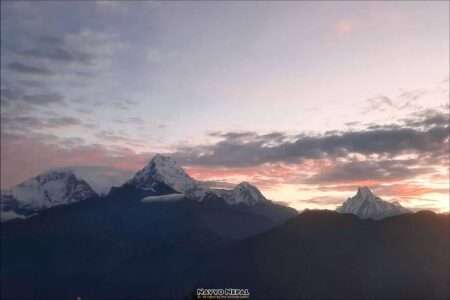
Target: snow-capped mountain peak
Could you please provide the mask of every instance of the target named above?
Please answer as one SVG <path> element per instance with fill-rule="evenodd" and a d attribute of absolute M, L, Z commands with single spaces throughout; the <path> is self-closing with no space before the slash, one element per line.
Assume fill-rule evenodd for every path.
<path fill-rule="evenodd" d="M 360 198 L 364 200 L 372 200 L 376 198 L 377 198 L 368 187 L 358 187 L 357 195 L 359 199 Z"/>
<path fill-rule="evenodd" d="M 130 179 L 134 174 L 132 171 L 105 166 L 97 166 L 93 165 L 91 166 L 85 165 L 83 166 L 67 166 L 55 170 L 59 171 L 65 171 L 67 170 L 73 172 L 77 178 L 82 179 L 87 182 L 90 186 L 98 195 L 103 196 L 107 195 L 113 186 L 120 186 Z"/>
<path fill-rule="evenodd" d="M 213 194 L 223 199 L 229 204 L 243 204 L 252 205 L 264 201 L 268 201 L 256 187 L 247 182 L 242 182 L 230 190 L 214 189 L 210 189 L 206 183 L 194 179 L 187 174 L 182 167 L 179 166 L 175 160 L 167 156 L 157 154 L 151 160 L 142 170 L 138 171 L 134 177 L 127 182 L 128 185 L 131 185 L 140 189 L 155 192 L 154 190 L 158 183 L 162 183 L 170 187 L 176 192 L 184 194 L 188 198 L 199 201 L 203 201 L 208 194 Z"/>
<path fill-rule="evenodd" d="M 233 196 L 235 203 L 245 203 L 251 205 L 264 201 L 268 201 L 257 188 L 253 185 L 247 182 L 240 182 L 233 190 Z"/>
<path fill-rule="evenodd" d="M 19 215 L 24 215 L 31 214 L 50 207 L 72 203 L 85 200 L 90 198 L 98 196 L 89 185 L 84 180 L 80 179 L 70 170 L 58 170 L 44 173 L 27 180 L 20 184 L 8 190 L 2 192 L 0 201 L 2 214 L 6 212 L 14 212 Z"/>
<path fill-rule="evenodd" d="M 167 156 L 157 154 L 152 159 L 143 169 L 136 173 L 136 174 L 128 183 L 142 189 L 151 189 L 155 181 L 165 184 L 172 188 L 176 191 L 182 193 L 187 192 L 197 187 L 198 182 L 192 178 L 179 166 L 175 160 Z"/>
<path fill-rule="evenodd" d="M 340 206 L 336 210 L 341 213 L 347 213 L 354 214 L 363 219 L 373 219 L 377 220 L 392 216 L 398 215 L 411 212 L 402 206 L 397 202 L 392 202 L 385 201 L 373 194 L 371 190 L 367 187 L 359 187 L 356 195 L 348 199 Z"/>
<path fill-rule="evenodd" d="M 259 191 L 257 187 L 247 182 L 242 182 L 237 185 L 231 190 L 212 190 L 212 192 L 221 198 L 225 200 L 225 202 L 231 205 L 241 204 L 245 204 L 251 206 L 252 206 L 265 201 L 270 201 L 265 198 L 263 194 Z"/>

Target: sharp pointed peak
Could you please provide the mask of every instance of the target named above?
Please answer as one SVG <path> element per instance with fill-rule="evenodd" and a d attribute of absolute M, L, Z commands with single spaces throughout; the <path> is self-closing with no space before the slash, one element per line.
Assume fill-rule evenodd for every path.
<path fill-rule="evenodd" d="M 244 181 L 236 185 L 236 186 L 232 191 L 233 195 L 233 199 L 234 203 L 246 203 L 250 205 L 256 204 L 257 202 L 266 201 L 268 201 L 267 200 L 257 187 L 249 183 L 249 182 Z"/>
<path fill-rule="evenodd" d="M 171 170 L 175 170 L 180 173 L 185 173 L 185 172 L 181 165 L 179 165 L 177 161 L 173 158 L 167 155 L 159 154 L 155 154 L 149 162 L 145 168 L 145 169 L 149 170 L 148 169 L 156 171 L 160 171 L 164 172 L 170 169 Z"/>
<path fill-rule="evenodd" d="M 39 176 L 46 176 L 55 174 L 64 175 L 74 175 L 75 177 L 75 174 L 73 170 L 67 167 L 68 168 L 63 168 L 53 169 L 43 172 L 37 175 L 36 177 Z"/>
<path fill-rule="evenodd" d="M 157 153 L 151 158 L 147 165 L 148 166 L 154 165 L 155 166 L 162 165 L 166 165 L 177 166 L 177 164 L 176 160 L 171 157 L 172 156 Z"/>
<path fill-rule="evenodd" d="M 246 181 L 243 181 L 239 183 L 236 187 L 252 188 L 256 188 L 256 186 Z"/>
<path fill-rule="evenodd" d="M 168 155 L 163 154 L 159 153 L 157 153 L 152 157 L 151 161 L 163 161 L 174 160 L 173 158 Z"/>
<path fill-rule="evenodd" d="M 155 180 L 156 181 L 163 183 L 174 189 L 176 192 L 185 192 L 196 187 L 196 181 L 188 175 L 185 171 L 174 159 L 169 156 L 160 154 L 156 154 L 144 168 L 136 173 L 136 175 L 128 182 L 139 187 L 144 187 L 151 186 Z"/>
<path fill-rule="evenodd" d="M 29 178 L 26 180 L 17 185 L 18 186 L 22 186 L 27 185 L 33 182 L 46 183 L 44 182 L 55 181 L 60 180 L 66 178 L 72 178 L 80 181 L 81 179 L 77 177 L 73 170 L 64 168 L 59 168 L 61 169 L 54 169 L 48 170 L 38 174 L 33 177 Z"/>
<path fill-rule="evenodd" d="M 359 186 L 358 188 L 358 192 L 365 193 L 372 193 L 372 192 L 368 186 Z"/>
<path fill-rule="evenodd" d="M 368 218 L 377 220 L 378 219 L 382 219 L 389 216 L 392 216 L 409 212 L 409 210 L 405 208 L 398 203 L 394 203 L 387 201 L 383 200 L 372 193 L 372 191 L 366 186 L 358 187 L 358 191 L 356 195 L 352 197 L 347 199 L 342 205 L 337 208 L 337 211 L 341 213 L 349 213 L 354 214 L 358 216 L 363 219 L 367 219 Z"/>
<path fill-rule="evenodd" d="M 55 206 L 68 204 L 81 201 L 98 196 L 98 195 L 87 182 L 80 178 L 71 170 L 62 168 L 62 169 L 49 170 L 27 180 L 11 188 L 7 193 L 1 195 L 11 197 L 17 202 L 18 209 L 30 212 L 37 212 Z"/>
<path fill-rule="evenodd" d="M 372 191 L 371 191 L 369 187 L 365 186 L 360 186 L 358 188 L 356 196 L 361 198 L 364 199 L 374 198 L 376 197 Z"/>

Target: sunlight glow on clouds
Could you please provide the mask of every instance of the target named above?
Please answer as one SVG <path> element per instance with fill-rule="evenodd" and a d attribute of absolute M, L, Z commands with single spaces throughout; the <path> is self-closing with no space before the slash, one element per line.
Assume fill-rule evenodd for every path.
<path fill-rule="evenodd" d="M 383 198 L 397 200 L 409 207 L 448 210 L 449 192 L 449 80 L 449 2 L 391 2 L 166 2 L 126 1 L 18 2 L 2 1 L 1 6 L 1 187 L 6 188 L 48 169 L 69 166 L 99 166 L 129 171 L 137 171 L 157 152 L 172 154 L 196 179 L 220 182 L 225 185 L 245 180 L 255 183 L 270 198 L 298 208 L 332 208 L 353 194 L 357 185 L 369 185 Z"/>

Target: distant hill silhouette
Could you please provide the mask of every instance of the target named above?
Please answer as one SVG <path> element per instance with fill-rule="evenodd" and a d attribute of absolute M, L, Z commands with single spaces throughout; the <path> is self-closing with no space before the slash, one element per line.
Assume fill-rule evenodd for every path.
<path fill-rule="evenodd" d="M 202 261 L 212 253 L 237 240 L 263 232 L 297 214 L 295 210 L 268 202 L 250 206 L 245 204 L 229 205 L 221 198 L 211 195 L 200 201 L 185 199 L 174 202 L 143 203 L 141 198 L 150 194 L 128 184 L 111 190 L 110 196 L 47 209 L 35 216 L 25 220 L 13 220 L 1 225 L 1 269 L 1 299 L 73 299 L 77 296 L 87 299 L 126 297 L 150 299 L 165 297 L 174 298 L 183 297 L 192 290 L 195 271 Z M 169 187 L 162 184 L 154 188 L 162 194 L 173 192 Z"/>
<path fill-rule="evenodd" d="M 328 299 L 332 298 L 349 299 L 378 299 L 382 298 L 409 299 L 447 299 L 450 294 L 449 269 L 450 265 L 449 230 L 449 216 L 436 214 L 426 211 L 393 217 L 380 221 L 362 220 L 352 215 L 344 215 L 329 211 L 307 211 L 290 221 L 267 232 L 231 245 L 213 257 L 203 265 L 201 278 L 195 285 L 205 287 L 222 287 L 227 286 L 249 288 L 256 299 Z"/>
<path fill-rule="evenodd" d="M 78 295 L 85 299 L 179 299 L 191 298 L 196 288 L 238 288 L 249 289 L 253 299 L 372 298 L 415 298 L 420 299 L 447 298 L 449 294 L 449 216 L 425 212 L 388 217 L 380 221 L 364 220 L 355 215 L 328 211 L 306 211 L 300 215 L 293 209 L 276 204 L 268 200 L 250 183 L 241 183 L 232 190 L 211 190 L 191 178 L 169 158 L 157 156 L 129 182 L 112 189 L 109 195 L 48 208 L 27 219 L 15 219 L 1 225 L 1 299 L 75 299 Z M 378 217 L 386 205 L 373 197 L 351 198 L 357 212 L 369 201 Z"/>
<path fill-rule="evenodd" d="M 124 198 L 124 190 L 113 192 L 109 199 L 97 199 L 49 209 L 27 220 L 16 220 L 2 225 L 1 299 L 73 299 L 76 295 L 86 299 L 190 299 L 196 288 L 249 288 L 252 299 L 369 298 L 415 298 L 419 299 L 446 298 L 449 294 L 449 216 L 425 212 L 392 217 L 380 221 L 362 220 L 355 216 L 328 211 L 307 211 L 276 227 L 269 218 L 244 210 L 249 206 L 231 206 L 218 199 L 210 199 L 203 202 L 186 200 L 175 202 L 143 203 L 132 198 Z M 132 191 L 125 191 L 129 197 Z"/>

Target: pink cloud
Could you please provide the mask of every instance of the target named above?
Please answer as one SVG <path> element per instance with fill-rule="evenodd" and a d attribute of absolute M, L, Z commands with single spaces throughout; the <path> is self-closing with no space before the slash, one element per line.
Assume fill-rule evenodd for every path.
<path fill-rule="evenodd" d="M 399 183 L 397 184 L 385 185 L 376 187 L 374 190 L 382 195 L 387 195 L 405 199 L 410 199 L 420 197 L 422 197 L 428 193 L 434 193 L 447 194 L 449 193 L 449 189 L 438 188 L 434 188 L 421 185 L 405 183 Z"/>
<path fill-rule="evenodd" d="M 280 184 L 289 183 L 299 183 L 304 176 L 303 172 L 312 168 L 306 163 L 303 165 L 270 164 L 259 165 L 259 166 L 230 168 L 222 167 L 210 167 L 190 166 L 186 167 L 188 173 L 193 177 L 200 180 L 222 180 L 236 183 L 243 180 L 251 182 L 261 188 L 270 189 L 275 187 Z"/>
<path fill-rule="evenodd" d="M 311 190 L 316 190 L 329 194 L 320 198 L 309 199 L 311 203 L 330 205 L 338 201 L 331 193 L 338 192 L 354 192 L 357 186 L 368 186 L 381 196 L 389 196 L 407 201 L 431 192 L 447 193 L 449 191 L 420 185 L 412 185 L 400 178 L 354 179 L 343 182 L 317 183 L 308 184 L 306 179 L 312 175 L 324 172 L 336 166 L 336 162 L 326 159 L 311 159 L 295 164 L 287 164 L 283 163 L 234 168 L 197 166 L 186 166 L 187 171 L 190 175 L 199 180 L 218 180 L 235 183 L 243 180 L 250 181 L 265 191 L 275 189 L 283 184 L 300 185 L 309 185 Z M 66 147 L 64 141 L 53 140 L 43 141 L 41 137 L 32 137 L 3 134 L 1 146 L 1 188 L 8 188 L 44 171 L 50 169 L 68 166 L 107 166 L 125 170 L 136 171 L 144 166 L 153 156 L 151 152 L 137 153 L 128 148 L 109 148 L 96 144 L 92 145 L 76 144 Z"/>
<path fill-rule="evenodd" d="M 68 148 L 56 144 L 43 142 L 37 137 L 31 137 L 16 135 L 3 134 L 1 140 L 1 188 L 8 188 L 21 182 L 46 170 L 68 166 L 83 166 L 87 165 L 98 166 L 107 166 L 127 170 L 137 170 L 143 167 L 153 155 L 152 153 L 136 153 L 129 149 L 123 148 L 109 149 L 101 145 L 96 144 L 92 145 L 79 145 Z"/>

